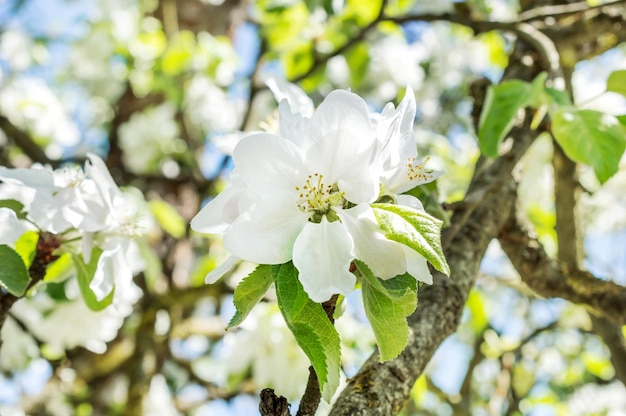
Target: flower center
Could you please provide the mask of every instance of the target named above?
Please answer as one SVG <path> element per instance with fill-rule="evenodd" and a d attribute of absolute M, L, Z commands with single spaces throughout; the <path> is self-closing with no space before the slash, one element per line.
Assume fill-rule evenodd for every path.
<path fill-rule="evenodd" d="M 416 164 L 416 157 L 409 157 L 406 165 L 407 169 L 407 176 L 410 182 L 417 179 L 426 180 L 429 178 L 430 171 L 424 169 L 425 165 L 429 161 L 430 157 L 426 156 L 420 164 Z"/>
<path fill-rule="evenodd" d="M 294 187 L 299 195 L 298 208 L 303 212 L 310 213 L 310 221 L 317 223 L 321 222 L 322 217 L 326 215 L 329 222 L 338 221 L 338 216 L 333 212 L 332 207 L 337 206 L 341 206 L 345 203 L 344 193 L 339 190 L 337 184 L 325 184 L 323 175 L 317 173 L 308 176 L 305 183 L 302 187 Z"/>

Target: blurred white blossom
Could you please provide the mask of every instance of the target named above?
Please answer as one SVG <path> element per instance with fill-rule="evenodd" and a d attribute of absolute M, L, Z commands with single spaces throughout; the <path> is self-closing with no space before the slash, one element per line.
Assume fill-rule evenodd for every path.
<path fill-rule="evenodd" d="M 175 108 L 171 103 L 167 102 L 140 112 L 133 113 L 128 122 L 121 125 L 119 129 L 119 143 L 122 150 L 124 163 L 130 170 L 136 173 L 147 173 L 156 171 L 160 162 L 173 157 L 186 149 L 186 145 L 179 137 L 179 130 L 175 118 Z"/>
<path fill-rule="evenodd" d="M 48 147 L 47 152 L 58 152 L 59 147 L 76 145 L 79 141 L 79 133 L 78 129 L 67 113 L 63 104 L 43 80 L 35 78 L 23 78 L 11 80 L 0 89 L 0 111 L 10 119 L 12 123 L 30 133 L 37 142 Z"/>
<path fill-rule="evenodd" d="M 244 322 L 240 325 L 240 329 L 228 332 L 223 339 L 227 353 L 227 367 L 230 374 L 242 373 L 251 367 L 254 381 L 259 388 L 270 387 L 274 388 L 276 392 L 292 400 L 300 398 L 303 392 L 308 375 L 309 360 L 297 344 L 275 304 L 261 303 L 256 305 Z"/>

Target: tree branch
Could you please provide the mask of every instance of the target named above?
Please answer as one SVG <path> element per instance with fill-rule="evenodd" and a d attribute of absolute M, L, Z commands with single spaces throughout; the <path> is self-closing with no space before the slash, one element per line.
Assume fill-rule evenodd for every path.
<path fill-rule="evenodd" d="M 48 164 L 54 167 L 59 165 L 58 161 L 53 160 L 48 157 L 39 145 L 37 145 L 29 135 L 14 125 L 9 119 L 2 115 L 0 115 L 0 129 L 4 131 L 7 136 L 11 138 L 14 142 L 33 162 L 37 162 L 43 164 Z"/>
<path fill-rule="evenodd" d="M 626 325 L 626 288 L 609 281 L 597 279 L 590 273 L 568 265 L 563 262 L 549 258 L 537 239 L 529 235 L 517 218 L 512 214 L 498 236 L 499 241 L 504 251 L 520 274 L 523 281 L 540 296 L 551 298 L 560 297 L 574 303 L 584 305 L 618 325 Z"/>

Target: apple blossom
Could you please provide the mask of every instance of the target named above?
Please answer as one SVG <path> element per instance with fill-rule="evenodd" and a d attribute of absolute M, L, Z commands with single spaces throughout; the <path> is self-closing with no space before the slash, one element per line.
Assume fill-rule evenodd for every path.
<path fill-rule="evenodd" d="M 364 261 L 377 277 L 388 279 L 408 272 L 419 280 L 432 282 L 426 259 L 412 248 L 387 238 L 380 226 L 370 204 L 375 202 L 397 204 L 424 211 L 417 197 L 402 194 L 414 187 L 434 180 L 439 173 L 426 170 L 424 166 L 427 160 L 418 161 L 413 131 L 415 101 L 411 87 L 399 107 L 388 104 L 381 114 L 369 114 L 363 100 L 355 94 L 340 90 L 332 91 L 314 112 L 310 100 L 297 86 L 269 78 L 268 84 L 277 98 L 282 99 L 279 106 L 279 135 L 255 132 L 238 142 L 233 151 L 234 169 L 231 176 L 232 183 L 193 219 L 191 225 L 197 232 L 222 233 L 225 247 L 233 256 L 207 276 L 207 282 L 214 282 L 240 259 L 260 264 L 281 264 L 292 261 L 298 271 L 298 277 L 309 297 L 316 302 L 323 302 L 336 293 L 347 294 L 353 290 L 356 279 L 349 268 L 354 258 Z"/>
<path fill-rule="evenodd" d="M 281 264 L 292 260 L 299 271 L 302 284 L 311 298 L 320 303 L 336 293 L 348 294 L 353 288 L 356 279 L 349 269 L 353 256 L 354 240 L 340 216 L 353 215 L 358 204 L 369 204 L 377 198 L 378 186 L 372 168 L 375 140 L 364 101 L 354 94 L 344 91 L 333 91 L 324 101 L 310 118 L 292 112 L 289 106 L 280 107 L 281 136 L 264 133 L 250 135 L 237 144 L 233 153 L 235 182 L 222 198 L 217 198 L 206 206 L 192 222 L 192 228 L 202 232 L 214 232 L 223 229 L 225 247 L 237 257 L 261 264 Z M 236 211 L 225 210 L 227 206 L 237 206 Z M 216 227 L 215 219 L 226 220 Z M 227 218 L 234 213 L 236 218 Z"/>
<path fill-rule="evenodd" d="M 152 228 L 152 220 L 145 201 L 140 192 L 130 189 L 122 191 L 117 187 L 102 159 L 89 153 L 85 171 L 73 165 L 54 170 L 37 166 L 30 169 L 10 169 L 0 166 L 0 178 L 3 189 L 9 188 L 11 195 L 24 206 L 26 221 L 39 230 L 55 234 L 66 241 L 61 250 L 75 254 L 81 253 L 82 257 L 76 257 L 75 261 L 90 262 L 93 249 L 98 248 L 97 266 L 89 284 L 98 301 L 104 300 L 116 284 L 122 290 L 128 290 L 133 275 L 145 267 L 137 248 L 134 239 L 147 233 Z M 17 215 L 5 212 L 10 210 L 3 208 L 0 212 L 0 221 L 13 233 L 4 237 L 14 239 L 14 235 L 24 224 L 17 220 Z M 119 303 L 119 291 L 115 295 L 115 304 Z"/>

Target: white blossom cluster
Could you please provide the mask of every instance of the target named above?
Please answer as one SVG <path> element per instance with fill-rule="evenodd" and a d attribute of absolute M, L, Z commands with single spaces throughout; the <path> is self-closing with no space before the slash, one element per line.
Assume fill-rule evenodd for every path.
<path fill-rule="evenodd" d="M 415 97 L 410 87 L 398 108 L 389 102 L 380 114 L 370 114 L 364 100 L 355 94 L 341 90 L 332 91 L 315 111 L 310 99 L 303 99 L 304 93 L 292 87 L 283 89 L 279 108 L 280 130 L 277 134 L 257 133 L 247 136 L 236 145 L 233 152 L 234 169 L 231 175 L 231 184 L 204 208 L 191 222 L 192 229 L 208 233 L 223 233 L 224 245 L 233 256 L 206 279 L 212 283 L 239 258 L 259 264 L 281 264 L 292 261 L 299 272 L 299 279 L 312 301 L 323 302 L 336 293 L 347 294 L 354 289 L 355 277 L 349 268 L 354 258 L 365 262 L 376 276 L 386 279 L 406 273 L 426 282 L 432 281 L 425 258 L 409 247 L 387 238 L 378 223 L 370 204 L 377 202 L 392 203 L 418 210 L 424 210 L 418 198 L 403 193 L 417 186 L 434 180 L 439 174 L 424 168 L 428 159 L 419 160 L 413 133 L 415 111 Z"/>
<path fill-rule="evenodd" d="M 121 190 L 115 183 L 102 159 L 90 153 L 84 171 L 75 165 L 54 170 L 40 166 L 14 169 L 0 167 L 0 199 L 7 207 L 0 208 L 0 243 L 13 247 L 28 231 L 53 233 L 62 242 L 54 254 L 60 256 L 65 254 L 80 259 L 85 264 L 97 262 L 89 287 L 98 302 L 112 295 L 112 304 L 99 313 L 89 309 L 81 297 L 76 279 L 69 279 L 77 273 L 70 260 L 52 283 L 64 282 L 64 301 L 55 300 L 45 291 L 35 292 L 34 297 L 22 299 L 12 308 L 12 314 L 39 340 L 59 349 L 72 348 L 79 345 L 98 352 L 104 352 L 106 342 L 114 338 L 125 316 L 129 315 L 141 292 L 132 280 L 133 275 L 146 268 L 135 240 L 153 230 L 154 222 L 142 194 L 135 189 Z M 3 351 L 2 366 L 16 365 L 33 351 L 32 343 L 22 336 L 25 341 L 6 343 Z M 2 339 L 18 340 L 19 329 L 10 317 L 2 332 Z M 10 351 L 11 344 L 20 350 Z"/>

